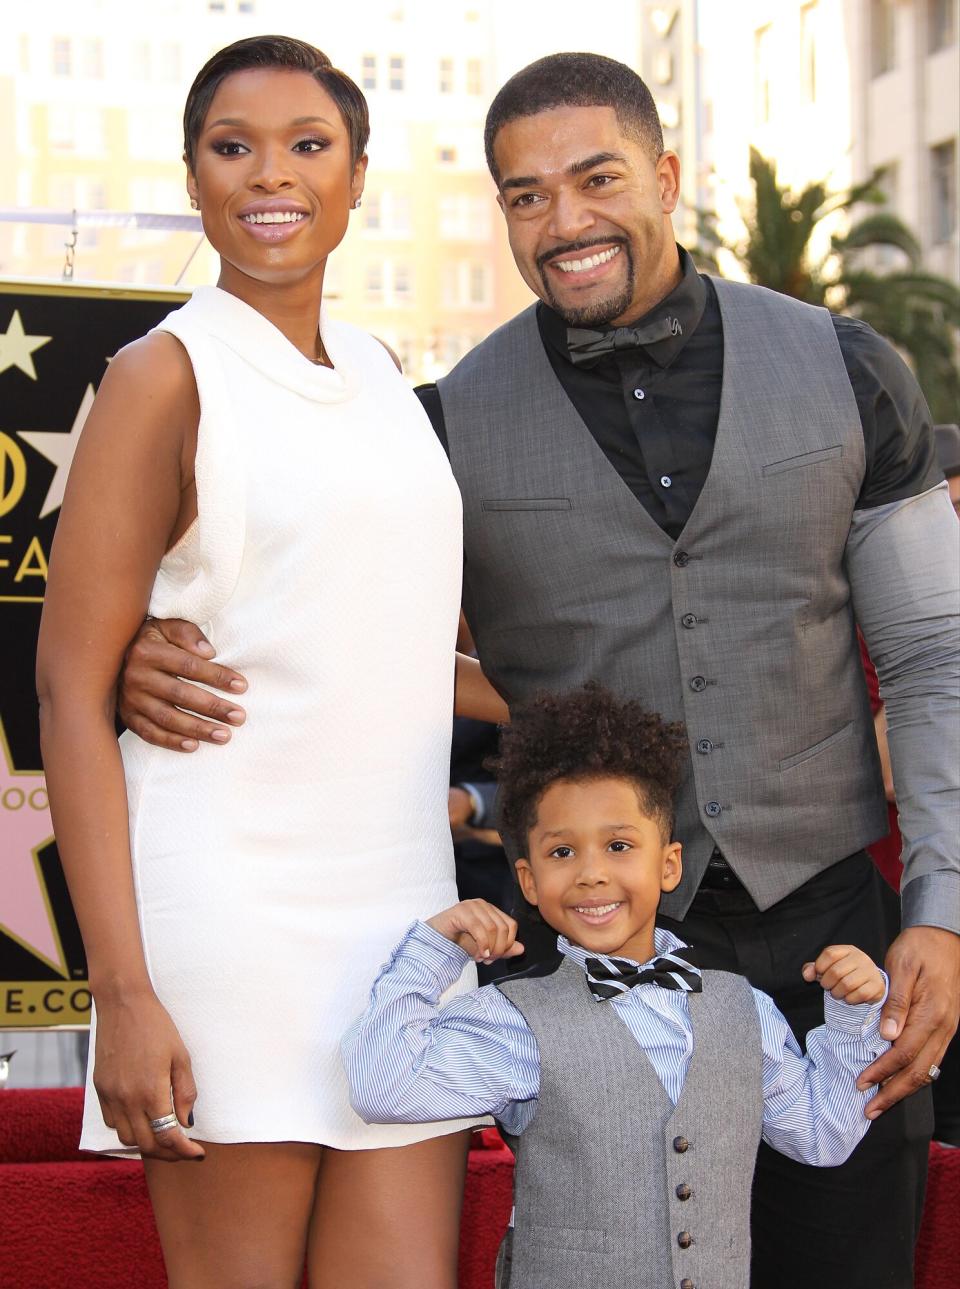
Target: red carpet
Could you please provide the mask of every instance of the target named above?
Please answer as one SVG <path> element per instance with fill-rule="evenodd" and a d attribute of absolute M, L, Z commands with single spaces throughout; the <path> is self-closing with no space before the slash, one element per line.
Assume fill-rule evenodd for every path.
<path fill-rule="evenodd" d="M 74 1146 L 79 1133 L 81 1090 L 71 1089 L 0 1092 L 0 1286 L 11 1289 L 167 1289 L 160 1251 L 139 1164 L 81 1156 Z M 493 1130 L 484 1131 L 471 1152 L 461 1232 L 460 1289 L 492 1289 L 496 1249 L 510 1213 L 512 1158 Z M 917 1251 L 917 1289 L 960 1289 L 960 1150 L 932 1147 L 927 1203 Z"/>

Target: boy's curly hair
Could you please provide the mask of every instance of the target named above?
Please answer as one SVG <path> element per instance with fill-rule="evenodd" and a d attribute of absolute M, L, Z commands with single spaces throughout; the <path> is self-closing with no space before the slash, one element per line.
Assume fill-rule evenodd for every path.
<path fill-rule="evenodd" d="M 626 778 L 635 784 L 645 812 L 658 821 L 666 841 L 671 838 L 674 820 L 674 800 L 683 777 L 689 748 L 683 723 L 669 723 L 634 699 L 621 699 L 595 681 L 563 694 L 542 693 L 511 710 L 511 723 L 501 728 L 499 756 L 486 762 L 499 776 L 499 810 L 504 831 L 525 851 L 527 835 L 534 824 L 538 802 L 549 785 L 560 779 L 579 781 L 610 777 Z"/>

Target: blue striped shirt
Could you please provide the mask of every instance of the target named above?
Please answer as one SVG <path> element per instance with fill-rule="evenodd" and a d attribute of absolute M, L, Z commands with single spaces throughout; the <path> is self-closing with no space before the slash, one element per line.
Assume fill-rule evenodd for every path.
<path fill-rule="evenodd" d="M 366 1122 L 397 1123 L 425 1122 L 493 1114 L 510 1134 L 519 1135 L 534 1120 L 540 1081 L 538 1043 L 519 1010 L 492 984 L 441 1002 L 441 994 L 456 982 L 469 958 L 463 950 L 422 922 L 413 923 L 374 982 L 367 1010 L 343 1038 L 342 1051 L 354 1109 Z M 877 1033 L 881 1003 L 850 1006 L 825 994 L 825 1024 L 808 1033 L 806 1057 L 770 996 L 754 988 L 762 1042 L 763 1138 L 774 1148 L 799 1162 L 827 1166 L 844 1163 L 870 1125 L 863 1111 L 877 1089 L 859 1092 L 854 1084 L 861 1071 L 890 1046 Z M 649 1059 L 673 1105 L 679 1100 L 694 1045 L 686 993 L 647 983 L 599 1005 L 613 1006 Z M 656 957 L 684 946 L 683 942 L 665 930 L 655 930 Z M 559 950 L 584 969 L 588 952 L 559 936 Z"/>

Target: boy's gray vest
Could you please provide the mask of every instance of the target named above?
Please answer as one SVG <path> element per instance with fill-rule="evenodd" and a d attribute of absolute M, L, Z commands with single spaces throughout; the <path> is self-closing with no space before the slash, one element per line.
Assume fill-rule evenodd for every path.
<path fill-rule="evenodd" d="M 485 672 L 511 702 L 543 689 L 564 690 L 593 678 L 688 726 L 692 767 L 678 801 L 677 837 L 684 845 L 684 882 L 661 903 L 666 915 L 683 917 L 716 843 L 762 909 L 766 908 L 825 868 L 885 833 L 886 815 L 875 737 L 854 628 L 843 550 L 866 466 L 861 422 L 829 313 L 760 288 L 716 280 L 724 334 L 724 376 L 716 443 L 708 480 L 677 543 L 657 525 L 610 464 L 557 381 L 542 344 L 532 307 L 495 332 L 439 383 L 452 464 L 464 501 L 465 609 Z"/>
<path fill-rule="evenodd" d="M 693 1053 L 679 1103 L 674 1108 L 648 1059 L 611 1004 L 596 1002 L 579 967 L 566 960 L 551 976 L 498 982 L 498 986 L 522 1012 L 539 1043 L 541 1084 L 535 1119 L 521 1136 L 510 1141 L 516 1151 L 514 1229 L 505 1239 L 498 1262 L 498 1289 L 748 1289 L 750 1261 L 750 1193 L 763 1109 L 760 1028 L 751 989 L 743 977 L 705 970 L 703 992 L 688 995 L 694 1038 Z"/>

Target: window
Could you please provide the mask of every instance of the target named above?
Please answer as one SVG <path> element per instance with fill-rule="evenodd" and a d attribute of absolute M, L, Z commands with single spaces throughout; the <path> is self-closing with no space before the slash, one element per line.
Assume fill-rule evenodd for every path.
<path fill-rule="evenodd" d="M 485 197 L 458 194 L 441 197 L 439 203 L 439 234 L 442 239 L 449 240 L 488 241 L 491 235 L 491 202 Z"/>
<path fill-rule="evenodd" d="M 255 13 L 255 0 L 238 0 L 237 7 L 237 12 L 240 14 L 251 15 Z"/>
<path fill-rule="evenodd" d="M 466 87 L 468 95 L 477 96 L 483 94 L 483 69 L 482 60 L 475 58 L 467 59 L 466 68 Z"/>
<path fill-rule="evenodd" d="M 376 56 L 371 54 L 364 54 L 361 60 L 361 87 L 365 90 L 377 90 L 377 63 Z"/>
<path fill-rule="evenodd" d="M 390 91 L 403 91 L 405 87 L 405 79 L 404 58 L 401 56 L 394 55 L 389 57 L 389 80 L 388 82 Z"/>
<path fill-rule="evenodd" d="M 441 268 L 441 296 L 443 305 L 450 309 L 475 309 L 479 307 L 489 307 L 491 300 L 491 278 L 489 266 L 483 263 L 462 260 L 447 262 Z"/>
<path fill-rule="evenodd" d="M 489 294 L 489 272 L 486 264 L 471 264 L 469 274 L 469 303 L 476 305 L 482 305 L 487 303 Z"/>
<path fill-rule="evenodd" d="M 930 148 L 931 170 L 931 192 L 932 238 L 936 245 L 952 240 L 957 230 L 957 143 L 955 139 Z"/>
<path fill-rule="evenodd" d="M 755 117 L 757 124 L 764 124 L 770 120 L 771 110 L 771 73 L 770 62 L 771 40 L 771 29 L 768 25 L 755 31 L 754 36 Z"/>
<path fill-rule="evenodd" d="M 102 42 L 97 39 L 88 39 L 83 41 L 81 48 L 81 74 L 85 77 L 92 79 L 102 79 L 104 74 L 103 55 L 103 49 Z"/>
<path fill-rule="evenodd" d="M 160 76 L 161 80 L 171 83 L 178 83 L 181 78 L 181 48 L 177 43 L 168 43 L 160 44 L 158 52 Z"/>
<path fill-rule="evenodd" d="M 72 76 L 72 42 L 67 38 L 58 37 L 53 40 L 52 54 L 53 74 L 57 76 Z"/>
<path fill-rule="evenodd" d="M 19 38 L 19 68 L 22 73 L 28 74 L 31 68 L 30 49 L 30 38 L 27 34 L 22 33 Z"/>
<path fill-rule="evenodd" d="M 365 195 L 362 205 L 363 211 L 363 225 L 366 230 L 378 232 L 381 228 L 381 200 L 378 194 Z"/>
<path fill-rule="evenodd" d="M 895 65 L 895 0 L 870 0 L 870 43 L 871 73 L 873 77 L 877 77 L 893 69 Z"/>
<path fill-rule="evenodd" d="M 957 40 L 956 19 L 956 0 L 927 0 L 927 22 L 928 52 L 933 53 L 952 45 Z"/>
<path fill-rule="evenodd" d="M 393 304 L 404 305 L 412 302 L 412 278 L 409 266 L 404 264 L 394 264 L 393 269 L 392 281 L 393 293 Z"/>
<path fill-rule="evenodd" d="M 447 146 L 442 146 L 437 149 L 437 162 L 443 165 L 452 165 L 456 163 L 457 153 L 455 148 Z"/>
<path fill-rule="evenodd" d="M 441 94 L 448 94 L 453 93 L 454 87 L 454 62 L 452 58 L 440 58 L 439 67 L 438 89 Z"/>
<path fill-rule="evenodd" d="M 800 10 L 800 83 L 801 101 L 806 104 L 815 102 L 817 93 L 816 74 L 816 42 L 817 8 L 816 0 L 803 5 Z"/>
<path fill-rule="evenodd" d="M 382 303 L 383 297 L 383 265 L 379 262 L 370 262 L 365 269 L 364 292 L 367 303 Z"/>

